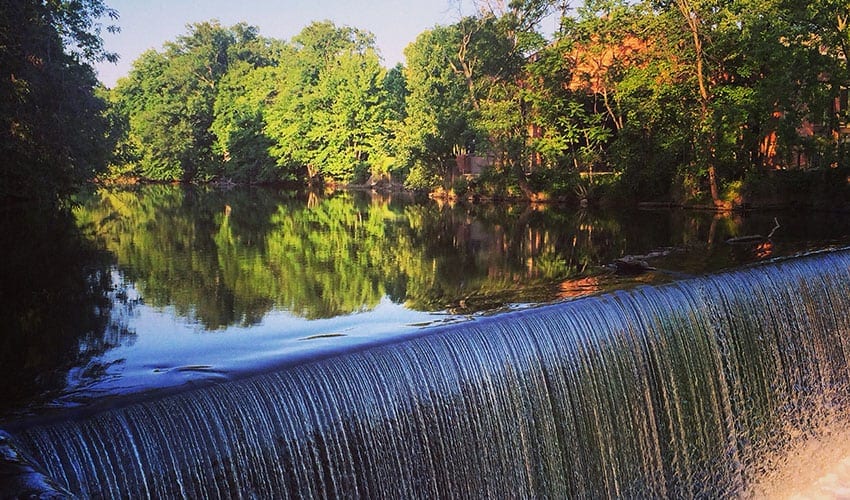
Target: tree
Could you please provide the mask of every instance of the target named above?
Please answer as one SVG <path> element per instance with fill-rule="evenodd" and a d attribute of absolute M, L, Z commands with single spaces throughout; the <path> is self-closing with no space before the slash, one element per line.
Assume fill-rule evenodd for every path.
<path fill-rule="evenodd" d="M 459 153 L 477 153 L 495 158 L 492 174 L 521 189 L 527 198 L 532 196 L 524 169 L 531 153 L 527 139 L 529 121 L 522 92 L 526 57 L 543 46 L 546 40 L 535 30 L 541 18 L 550 11 L 553 3 L 544 1 L 515 1 L 505 5 L 501 2 L 481 4 L 479 15 L 464 18 L 449 27 L 437 27 L 423 34 L 406 49 L 408 64 L 407 79 L 409 84 L 408 115 L 401 141 L 411 167 L 411 185 L 433 186 L 439 179 L 448 180 L 446 174 L 454 166 L 454 158 Z"/>
<path fill-rule="evenodd" d="M 405 50 L 407 64 L 404 74 L 409 94 L 406 103 L 407 115 L 398 139 L 400 149 L 410 172 L 406 182 L 408 186 L 416 188 L 432 188 L 439 184 L 452 166 L 457 148 L 474 149 L 478 134 L 473 127 L 473 116 L 474 106 L 470 100 L 468 83 L 456 70 L 454 61 L 463 36 L 456 26 L 437 26 L 420 34 Z"/>
<path fill-rule="evenodd" d="M 148 51 L 137 60 L 129 76 L 116 85 L 117 100 L 129 117 L 129 142 L 137 146 L 138 170 L 141 175 L 152 179 L 189 181 L 211 179 L 221 174 L 221 159 L 214 150 L 216 138 L 212 130 L 215 104 L 220 80 L 241 60 L 250 65 L 264 56 L 255 52 L 264 45 L 257 41 L 258 36 L 256 28 L 241 24 L 227 29 L 215 21 L 189 25 L 189 33 L 165 45 L 162 52 Z"/>
<path fill-rule="evenodd" d="M 798 131 L 806 122 L 819 124 L 834 98 L 838 80 L 824 81 L 839 72 L 809 29 L 804 28 L 798 13 L 780 1 L 762 2 L 747 0 L 676 0 L 633 4 L 616 0 L 587 1 L 575 21 L 566 21 L 557 46 L 565 46 L 564 57 L 574 59 L 569 87 L 583 91 L 591 100 L 579 114 L 563 111 L 577 109 L 574 104 L 562 108 L 554 118 L 576 116 L 590 124 L 605 116 L 599 124 L 611 131 L 611 141 L 605 152 L 624 174 L 623 183 L 645 196 L 667 196 L 671 182 L 685 199 L 696 199 L 706 187 L 714 204 L 726 206 L 723 191 L 760 165 L 787 164 L 792 153 L 804 143 Z M 545 81 L 545 69 L 537 69 L 537 81 Z"/>
<path fill-rule="evenodd" d="M 116 56 L 104 50 L 100 35 L 102 15 L 115 20 L 118 14 L 99 0 L 64 1 L 4 0 L 0 4 L 0 156 L 0 201 L 31 200 L 55 201 L 104 168 L 109 154 L 109 145 L 106 140 L 107 123 L 103 116 L 105 104 L 95 93 L 98 84 L 90 63 L 101 60 L 115 60 Z"/>
<path fill-rule="evenodd" d="M 382 150 L 371 165 L 373 180 L 387 179 L 392 175 L 406 175 L 405 164 L 399 146 L 399 135 L 407 115 L 407 100 L 409 93 L 404 73 L 404 66 L 400 63 L 387 72 L 382 84 L 385 94 L 387 116 L 384 123 L 384 132 Z"/>
<path fill-rule="evenodd" d="M 370 168 L 383 166 L 388 153 L 383 146 L 388 142 L 385 122 L 389 119 L 383 87 L 385 72 L 380 65 L 372 34 L 348 27 L 338 27 L 327 21 L 312 24 L 291 40 L 294 51 L 291 62 L 279 81 L 275 97 L 266 114 L 267 132 L 274 141 L 271 151 L 280 167 L 293 171 L 304 169 L 309 180 L 315 181 L 321 178 L 328 181 L 347 183 L 357 178 L 362 179 Z"/>
<path fill-rule="evenodd" d="M 810 2 L 795 2 L 788 0 L 777 0 L 778 9 L 782 14 L 781 21 L 791 29 L 783 38 L 784 44 L 804 56 L 808 64 L 800 65 L 798 61 L 783 60 L 793 69 L 795 76 L 805 78 L 811 84 L 800 89 L 801 97 L 812 101 L 805 111 L 813 123 L 825 123 L 833 133 L 833 139 L 838 137 L 837 131 L 839 124 L 850 122 L 850 109 L 847 105 L 847 90 L 850 79 L 850 65 L 847 60 L 850 55 L 850 5 L 843 1 L 825 0 Z M 843 162 L 850 156 L 850 151 L 841 150 L 842 145 L 833 140 L 829 145 Z M 836 114 L 835 102 L 843 99 L 842 108 Z M 814 151 L 816 155 L 824 151 Z M 801 67 L 807 71 L 801 72 Z M 817 79 L 812 83 L 811 78 Z"/>
<path fill-rule="evenodd" d="M 699 101 L 700 112 L 698 121 L 701 137 L 697 143 L 698 151 L 697 155 L 698 161 L 704 163 L 708 174 L 711 197 L 715 205 L 720 204 L 715 162 L 716 142 L 715 129 L 710 119 L 710 108 L 712 96 L 709 92 L 706 65 L 706 57 L 704 48 L 705 38 L 709 35 L 705 32 L 710 29 L 710 24 L 706 24 L 706 18 L 716 6 L 711 5 L 712 1 L 690 0 L 675 0 L 675 4 L 685 23 L 692 40 L 693 53 L 689 57 L 693 73 L 699 92 Z"/>
<path fill-rule="evenodd" d="M 802 22 L 800 10 L 779 1 L 763 2 L 748 0 L 676 0 L 666 13 L 672 22 L 667 36 L 670 41 L 689 49 L 682 52 L 679 62 L 689 77 L 682 82 L 693 87 L 698 110 L 695 116 L 694 161 L 697 173 L 706 172 L 713 203 L 720 204 L 721 181 L 742 179 L 749 169 L 749 164 L 763 164 L 775 161 L 770 155 L 784 155 L 787 163 L 791 152 L 801 141 L 798 130 L 805 122 L 823 123 L 824 110 L 831 107 L 831 98 L 837 95 L 837 81 L 825 86 L 824 75 L 841 74 L 840 65 L 830 65 L 828 41 L 835 31 L 812 34 L 809 24 Z M 777 140 L 776 152 L 765 151 L 764 143 Z M 675 36 L 676 16 L 682 33 L 684 38 Z M 841 43 L 832 46 L 839 55 Z"/>
<path fill-rule="evenodd" d="M 380 65 L 377 55 L 372 51 L 363 54 L 345 53 L 338 56 L 332 65 L 321 72 L 315 90 L 319 105 L 315 108 L 314 125 L 308 136 L 317 147 L 310 161 L 320 166 L 323 175 L 331 179 L 347 182 L 354 179 L 363 180 L 368 170 L 368 164 L 376 162 L 381 163 L 386 155 L 385 144 L 386 133 L 383 128 L 388 117 L 385 103 L 386 99 L 382 86 L 385 72 Z"/>
<path fill-rule="evenodd" d="M 547 157 L 574 164 L 575 169 L 592 169 L 597 163 L 616 169 L 623 175 L 621 185 L 628 194 L 648 199 L 667 197 L 679 165 L 691 161 L 685 153 L 692 143 L 689 133 L 693 120 L 690 114 L 691 92 L 680 81 L 683 73 L 670 37 L 667 21 L 648 2 L 632 3 L 621 0 L 588 0 L 577 12 L 577 17 L 563 20 L 557 42 L 543 50 L 530 66 L 532 86 L 530 90 L 535 116 L 540 116 L 543 133 L 537 143 L 544 161 Z"/>
<path fill-rule="evenodd" d="M 519 86 L 524 59 L 519 44 L 520 38 L 514 18 L 507 16 L 499 18 L 486 14 L 482 17 L 463 19 L 457 26 L 462 35 L 455 60 L 450 62 L 452 69 L 463 77 L 466 82 L 470 101 L 474 110 L 473 117 L 475 127 L 479 131 L 480 141 L 497 160 L 492 167 L 499 169 L 499 174 L 515 181 L 527 197 L 532 197 L 523 169 L 526 150 L 526 122 L 523 115 L 523 105 Z"/>
<path fill-rule="evenodd" d="M 210 130 L 216 138 L 212 148 L 223 164 L 223 174 L 226 178 L 244 182 L 263 182 L 284 179 L 294 181 L 278 168 L 270 151 L 275 142 L 267 135 L 265 116 L 268 106 L 272 103 L 281 73 L 280 62 L 291 58 L 291 48 L 283 42 L 257 38 L 248 45 L 244 44 L 235 46 L 236 55 L 231 57 L 234 62 L 220 80 L 213 109 L 214 118 Z"/>
<path fill-rule="evenodd" d="M 397 65 L 390 69 L 387 73 L 383 83 L 384 90 L 386 91 L 387 107 L 393 121 L 401 123 L 407 117 L 406 102 L 409 93 L 404 73 L 404 67 L 400 62 Z"/>

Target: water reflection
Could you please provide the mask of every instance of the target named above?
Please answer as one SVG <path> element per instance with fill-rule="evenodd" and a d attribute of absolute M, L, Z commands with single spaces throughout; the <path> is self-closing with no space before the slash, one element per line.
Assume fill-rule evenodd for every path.
<path fill-rule="evenodd" d="M 100 189 L 80 199 L 72 216 L 5 212 L 0 221 L 7 244 L 0 291 L 3 330 L 0 363 L 6 384 L 0 416 L 47 401 L 53 406 L 88 405 L 98 398 L 217 380 L 414 333 L 423 326 L 466 320 L 471 316 L 640 284 L 666 282 L 762 259 L 847 242 L 850 220 L 830 215 L 761 214 L 727 217 L 710 213 L 657 211 L 601 212 L 555 206 L 509 205 L 438 205 L 431 202 L 417 203 L 405 196 L 379 196 L 368 193 L 302 194 L 255 188 L 225 190 L 155 185 L 123 190 Z M 645 258 L 656 271 L 627 275 L 616 274 L 610 264 L 626 256 Z M 727 238 L 768 233 L 776 215 L 782 225 L 771 240 L 742 245 L 727 245 Z"/>
<path fill-rule="evenodd" d="M 461 313 L 497 309 L 513 303 L 538 303 L 595 292 L 633 282 L 660 282 L 805 249 L 850 235 L 847 222 L 820 216 L 818 224 L 786 214 L 774 240 L 734 246 L 724 243 L 729 237 L 767 233 L 773 225 L 773 214 L 728 217 L 696 212 L 650 212 L 602 213 L 558 207 L 512 206 L 439 206 L 365 193 L 340 193 L 318 197 L 260 189 L 209 190 L 168 186 L 152 186 L 126 191 L 100 190 L 76 211 L 80 226 L 91 232 L 115 255 L 125 278 L 134 283 L 147 305 L 170 308 L 210 330 L 257 324 L 272 310 L 283 310 L 306 319 L 329 318 L 374 309 L 384 297 L 413 310 Z M 614 277 L 606 266 L 622 256 L 649 254 L 660 271 L 630 278 Z"/>
<path fill-rule="evenodd" d="M 108 369 L 96 358 L 114 347 L 132 342 L 134 335 L 128 328 L 128 317 L 132 315 L 133 303 L 122 286 L 117 286 L 112 272 L 113 258 L 109 253 L 98 249 L 76 226 L 73 217 L 67 212 L 44 211 L 29 207 L 0 211 L 0 232 L 4 241 L 4 255 L 0 263 L 0 381 L 0 414 L 21 406 L 26 402 L 50 400 L 65 388 L 68 378 L 76 378 L 78 386 L 99 378 Z"/>

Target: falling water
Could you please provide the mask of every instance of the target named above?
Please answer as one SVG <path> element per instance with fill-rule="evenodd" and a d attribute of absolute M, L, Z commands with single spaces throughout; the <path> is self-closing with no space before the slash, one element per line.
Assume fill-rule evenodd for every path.
<path fill-rule="evenodd" d="M 429 332 L 420 337 L 360 350 L 237 381 L 107 411 L 85 419 L 21 430 L 15 435 L 16 446 L 61 487 L 86 497 L 200 498 L 263 497 L 504 497 L 641 496 L 683 497 L 745 494 L 766 476 L 785 466 L 791 449 L 806 440 L 821 438 L 850 420 L 850 250 L 812 255 L 658 287 L 648 287 L 507 314 Z"/>

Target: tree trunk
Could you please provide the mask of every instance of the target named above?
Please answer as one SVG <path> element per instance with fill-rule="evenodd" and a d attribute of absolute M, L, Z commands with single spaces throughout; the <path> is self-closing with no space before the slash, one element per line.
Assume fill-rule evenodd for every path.
<path fill-rule="evenodd" d="M 685 20 L 691 33 L 695 50 L 695 57 L 696 75 L 699 89 L 701 113 L 700 120 L 700 125 L 704 130 L 709 124 L 709 106 L 710 98 L 704 73 L 704 61 L 703 46 L 699 28 L 700 19 L 698 14 L 692 6 L 690 0 L 676 0 L 676 4 Z M 705 149 L 710 191 L 713 203 L 716 207 L 722 205 L 719 195 L 715 164 L 715 134 L 713 130 L 703 137 Z M 702 134 L 706 134 L 705 129 Z"/>
<path fill-rule="evenodd" d="M 457 58 L 461 67 L 457 68 L 452 61 L 450 64 L 455 73 L 460 73 L 464 78 L 466 83 L 472 105 L 476 111 L 480 111 L 480 105 L 475 91 L 474 80 L 474 62 L 467 60 L 469 44 L 474 33 L 464 33 L 457 53 Z"/>
<path fill-rule="evenodd" d="M 523 193 L 527 200 L 534 201 L 535 199 L 535 194 L 529 185 L 522 167 L 521 162 L 512 161 L 512 168 L 514 175 L 517 180 L 518 186 Z"/>
<path fill-rule="evenodd" d="M 709 164 L 708 170 L 710 189 L 712 200 L 715 206 L 721 206 L 722 202 L 719 197 L 716 176 L 716 172 L 712 159 L 712 164 Z"/>

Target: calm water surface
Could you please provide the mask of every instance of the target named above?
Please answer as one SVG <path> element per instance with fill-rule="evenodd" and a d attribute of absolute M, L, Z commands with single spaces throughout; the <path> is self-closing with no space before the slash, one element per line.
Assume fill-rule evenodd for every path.
<path fill-rule="evenodd" d="M 55 410 L 109 404 L 115 397 L 202 384 L 231 378 L 343 350 L 427 333 L 427 326 L 469 320 L 485 315 L 643 283 L 658 283 L 812 250 L 849 244 L 850 222 L 845 214 L 762 213 L 730 216 L 684 211 L 596 211 L 557 206 L 505 205 L 448 205 L 369 193 L 307 195 L 263 189 L 221 190 L 172 186 L 148 186 L 129 190 L 101 190 L 81 198 L 71 213 L 60 215 L 16 211 L 0 212 L 7 259 L 0 266 L 0 388 L 0 421 L 48 415 Z M 657 270 L 630 277 L 616 273 L 610 264 L 624 256 L 640 256 Z M 780 224 L 771 241 L 736 246 L 725 243 L 730 237 L 770 233 L 776 218 Z"/>

